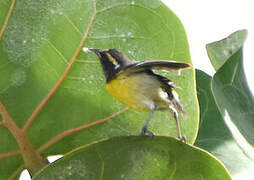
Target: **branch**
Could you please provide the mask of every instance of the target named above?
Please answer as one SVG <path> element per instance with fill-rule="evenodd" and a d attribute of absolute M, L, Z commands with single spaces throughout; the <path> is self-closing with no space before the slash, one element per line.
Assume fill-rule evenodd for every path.
<path fill-rule="evenodd" d="M 39 113 L 41 110 L 46 104 L 50 98 L 51 98 L 62 83 L 68 74 L 76 60 L 78 55 L 82 49 L 83 46 L 87 38 L 89 32 L 95 19 L 96 15 L 96 4 L 95 0 L 94 1 L 94 11 L 91 18 L 86 31 L 83 36 L 81 41 L 70 62 L 64 72 L 61 76 L 57 83 L 56 84 L 51 90 L 47 96 L 45 97 L 41 103 L 35 110 L 30 117 L 26 123 L 23 128 L 23 129 L 25 132 L 35 118 Z"/>
<path fill-rule="evenodd" d="M 4 23 L 0 31 L 0 41 L 2 37 L 4 32 L 5 32 L 6 28 L 8 24 L 9 19 L 11 16 L 14 8 L 15 2 L 15 0 L 12 0 L 12 2 L 7 15 L 5 19 Z"/>
<path fill-rule="evenodd" d="M 2 114 L 3 122 L 5 126 L 10 132 L 14 137 L 19 146 L 20 150 L 20 152 L 22 155 L 26 167 L 31 175 L 35 174 L 38 171 L 44 167 L 47 163 L 47 161 L 40 156 L 34 148 L 29 139 L 26 133 L 20 128 L 17 125 L 13 120 L 7 111 L 2 103 L 0 101 L 0 113 Z"/>
<path fill-rule="evenodd" d="M 7 125 L 5 124 L 9 121 L 13 121 L 9 114 L 5 108 L 1 101 L 0 102 L 0 112 L 2 116 L 3 120 L 0 122 L 4 125 Z"/>
<path fill-rule="evenodd" d="M 15 151 L 3 153 L 0 154 L 0 159 L 3 159 L 8 157 L 13 156 L 20 154 L 20 151 L 18 150 Z"/>
<path fill-rule="evenodd" d="M 50 140 L 41 146 L 38 150 L 39 154 L 40 153 L 44 150 L 46 149 L 53 144 L 67 136 L 71 134 L 82 130 L 90 127 L 93 126 L 103 123 L 119 115 L 129 109 L 127 107 L 123 109 L 105 118 L 95 121 L 91 123 L 80 126 L 79 127 L 67 130 L 62 133 L 61 133 L 54 137 Z"/>

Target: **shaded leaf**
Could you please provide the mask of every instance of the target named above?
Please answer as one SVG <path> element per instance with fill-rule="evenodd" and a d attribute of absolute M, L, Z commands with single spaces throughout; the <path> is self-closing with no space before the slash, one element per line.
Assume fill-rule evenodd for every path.
<path fill-rule="evenodd" d="M 118 179 L 151 179 L 174 179 L 178 180 L 191 179 L 221 179 L 226 180 L 231 178 L 223 165 L 210 155 L 204 151 L 178 141 L 172 138 L 162 137 L 157 137 L 153 138 L 147 137 L 137 137 L 118 137 L 103 141 L 79 148 L 69 153 L 61 159 L 47 167 L 34 178 L 35 180 L 44 179 L 91 179 L 89 180 L 98 179 Z"/>
<path fill-rule="evenodd" d="M 254 162 L 249 159 L 242 151 L 237 144 L 233 138 L 231 133 L 228 129 L 223 119 L 215 102 L 212 92 L 211 88 L 211 84 L 212 78 L 204 72 L 197 70 L 196 72 L 197 86 L 198 96 L 200 107 L 200 127 L 197 139 L 195 145 L 204 149 L 210 152 L 222 161 L 228 169 L 230 173 L 234 179 L 245 179 L 248 177 L 254 176 Z"/>
<path fill-rule="evenodd" d="M 244 72 L 243 65 L 242 48 L 244 40 L 247 35 L 247 31 L 243 30 L 235 33 L 227 38 L 230 39 L 235 39 L 239 38 L 238 45 L 232 44 L 233 48 L 231 56 L 227 58 L 223 66 L 217 71 L 212 80 L 212 90 L 216 103 L 223 118 L 227 126 L 238 144 L 249 157 L 254 161 L 254 147 L 253 149 L 254 141 L 253 133 L 254 131 L 254 99 L 252 94 L 249 89 Z M 217 52 L 225 51 L 230 44 L 226 44 L 225 47 L 217 47 Z M 209 52 L 211 47 L 216 47 L 218 43 L 212 43 L 207 46 L 207 51 Z M 226 39 L 220 41 L 221 44 L 225 41 L 231 41 Z M 213 59 L 210 60 L 213 61 Z"/>
<path fill-rule="evenodd" d="M 88 35 L 83 46 L 103 49 L 116 48 L 131 58 L 137 60 L 162 59 L 170 59 L 178 61 L 190 62 L 189 48 L 183 26 L 176 16 L 163 4 L 159 0 L 155 0 L 151 3 L 146 0 L 137 0 L 133 3 L 127 0 L 100 0 L 96 1 L 88 0 L 44 1 L 18 0 L 5 33 L 0 43 L 0 99 L 16 123 L 22 128 L 38 106 L 56 84 L 73 57 L 84 34 L 87 30 Z M 112 98 L 105 90 L 105 80 L 97 57 L 93 54 L 80 53 L 64 81 L 35 118 L 27 130 L 28 136 L 35 148 L 39 148 L 57 135 L 67 130 L 95 122 L 121 110 L 125 107 Z M 138 113 L 130 110 L 105 123 L 90 127 L 72 134 L 58 141 L 52 146 L 40 149 L 44 156 L 65 153 L 78 146 L 109 137 L 122 135 L 139 134 L 148 113 Z M 183 134 L 187 136 L 188 143 L 193 143 L 197 134 L 198 118 L 198 107 L 195 90 L 194 72 L 191 68 L 183 71 L 180 77 L 169 74 L 164 74 L 184 89 L 178 90 L 183 106 L 187 112 L 187 116 L 180 116 Z M 169 112 L 156 112 L 148 129 L 159 135 L 176 136 L 176 130 L 173 118 Z M 0 127 L 0 145 L 0 153 L 18 150 L 16 142 L 4 127 Z M 2 12 L 7 12 L 8 6 L 1 7 L 1 18 L 5 16 Z M 5 166 L 2 162 L 0 158 L 0 166 Z M 95 12 L 94 2 L 97 8 Z M 95 20 L 92 15 L 96 15 Z"/>

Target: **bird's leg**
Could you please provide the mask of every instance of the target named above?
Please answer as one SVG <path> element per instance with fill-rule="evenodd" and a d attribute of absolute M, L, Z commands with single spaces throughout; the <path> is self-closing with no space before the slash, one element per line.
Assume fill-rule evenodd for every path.
<path fill-rule="evenodd" d="M 179 122 L 178 117 L 178 113 L 174 107 L 171 106 L 169 107 L 174 117 L 176 124 L 177 131 L 178 135 L 178 139 L 183 142 L 186 142 L 186 137 L 181 135 L 181 131 Z"/>
<path fill-rule="evenodd" d="M 141 134 L 143 137 L 146 133 L 147 134 L 151 136 L 154 137 L 154 135 L 151 131 L 147 130 L 148 125 L 151 118 L 153 114 L 156 110 L 156 107 L 152 108 L 150 113 L 146 120 L 146 121 L 142 129 Z"/>

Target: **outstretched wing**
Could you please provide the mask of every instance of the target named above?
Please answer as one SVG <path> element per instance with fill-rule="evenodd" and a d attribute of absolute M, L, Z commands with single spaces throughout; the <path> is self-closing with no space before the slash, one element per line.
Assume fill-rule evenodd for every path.
<path fill-rule="evenodd" d="M 178 75 L 180 75 L 180 73 L 181 69 L 188 68 L 192 66 L 188 63 L 184 63 L 172 61 L 164 60 L 152 60 L 150 61 L 146 61 L 140 62 L 133 64 L 128 67 L 129 68 L 135 71 L 135 70 L 138 71 L 140 69 L 151 69 L 167 71 L 174 73 Z"/>

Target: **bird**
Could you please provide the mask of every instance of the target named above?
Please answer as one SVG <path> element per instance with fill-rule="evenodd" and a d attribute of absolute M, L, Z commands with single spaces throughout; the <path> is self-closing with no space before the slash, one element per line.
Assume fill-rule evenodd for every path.
<path fill-rule="evenodd" d="M 85 48 L 85 51 L 94 52 L 98 57 L 104 73 L 106 81 L 106 89 L 114 98 L 134 111 L 143 112 L 150 112 L 142 128 L 140 135 L 149 135 L 154 137 L 154 133 L 148 130 L 148 125 L 155 111 L 169 111 L 173 116 L 176 124 L 178 140 L 186 142 L 186 137 L 182 135 L 178 117 L 178 113 L 186 114 L 186 112 L 181 104 L 179 100 L 178 95 L 174 89 L 180 87 L 167 78 L 154 72 L 154 70 L 161 70 L 179 74 L 182 69 L 189 68 L 192 66 L 188 63 L 171 61 L 167 60 L 153 60 L 137 62 L 131 60 L 125 55 L 116 49 L 103 49 Z"/>

